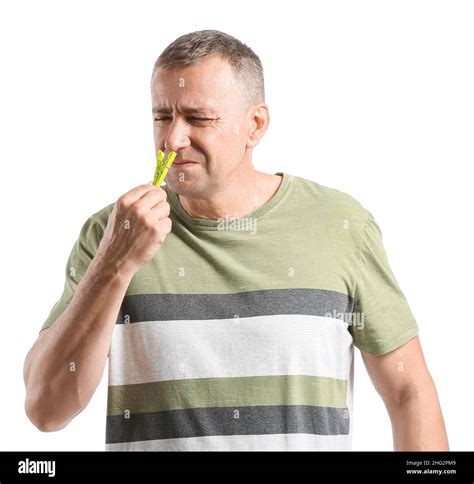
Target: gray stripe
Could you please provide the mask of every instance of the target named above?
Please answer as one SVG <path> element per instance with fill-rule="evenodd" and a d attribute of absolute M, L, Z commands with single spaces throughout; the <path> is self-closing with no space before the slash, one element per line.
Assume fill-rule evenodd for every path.
<path fill-rule="evenodd" d="M 349 412 L 347 408 L 336 408 L 312 406 L 254 406 L 234 408 L 197 408 L 193 409 L 131 414 L 126 419 L 124 415 L 107 416 L 106 439 L 106 444 L 162 439 L 226 435 L 253 435 L 299 433 L 326 435 L 348 435 L 350 427 Z"/>
<path fill-rule="evenodd" d="M 277 289 L 253 291 L 230 294 L 146 294 L 126 296 L 123 301 L 117 320 L 117 324 L 151 321 L 183 320 L 231 319 L 237 316 L 242 318 L 258 316 L 284 314 L 293 314 L 323 316 L 329 316 L 347 321 L 353 307 L 353 300 L 351 296 L 334 291 L 318 289 L 293 288 L 291 289 Z"/>

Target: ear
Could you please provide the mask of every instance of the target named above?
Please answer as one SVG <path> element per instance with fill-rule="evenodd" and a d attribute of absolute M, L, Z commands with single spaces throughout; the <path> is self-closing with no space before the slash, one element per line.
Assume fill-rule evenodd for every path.
<path fill-rule="evenodd" d="M 249 127 L 246 146 L 249 148 L 254 148 L 260 141 L 263 137 L 269 126 L 270 120 L 268 105 L 265 103 L 261 103 L 253 106 L 250 110 L 248 116 L 249 123 Z"/>

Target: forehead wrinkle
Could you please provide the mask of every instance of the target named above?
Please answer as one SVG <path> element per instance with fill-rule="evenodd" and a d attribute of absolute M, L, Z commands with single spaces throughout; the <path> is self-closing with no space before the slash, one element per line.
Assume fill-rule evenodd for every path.
<path fill-rule="evenodd" d="M 177 106 L 177 110 L 179 113 L 186 114 L 204 113 L 211 114 L 216 114 L 216 110 L 209 106 L 189 105 L 185 105 L 181 107 Z M 153 113 L 166 113 L 170 114 L 174 111 L 170 106 L 166 105 L 155 105 L 152 110 Z"/>

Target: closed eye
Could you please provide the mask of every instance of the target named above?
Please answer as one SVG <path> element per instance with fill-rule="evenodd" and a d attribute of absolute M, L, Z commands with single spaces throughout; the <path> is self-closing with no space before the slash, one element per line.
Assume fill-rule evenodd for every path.
<path fill-rule="evenodd" d="M 209 121 L 214 119 L 210 118 L 205 118 L 195 117 L 191 117 L 187 119 L 194 121 L 198 120 L 201 121 Z"/>
<path fill-rule="evenodd" d="M 199 121 L 202 122 L 210 121 L 214 121 L 214 118 L 194 117 L 187 117 L 188 121 L 193 122 Z M 159 118 L 154 118 L 154 121 L 168 121 L 172 119 L 169 117 L 161 117 Z"/>

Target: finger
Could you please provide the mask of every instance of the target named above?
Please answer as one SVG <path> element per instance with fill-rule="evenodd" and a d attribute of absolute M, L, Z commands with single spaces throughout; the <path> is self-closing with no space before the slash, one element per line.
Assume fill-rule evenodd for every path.
<path fill-rule="evenodd" d="M 171 219 L 167 217 L 166 217 L 157 221 L 157 226 L 159 230 L 162 234 L 165 234 L 165 236 L 171 231 L 172 225 Z"/>
<path fill-rule="evenodd" d="M 155 205 L 162 201 L 165 201 L 167 196 L 166 192 L 160 188 L 155 186 L 155 190 L 150 190 L 146 192 L 138 199 L 136 203 L 140 204 L 142 206 L 146 209 L 150 209 Z"/>
<path fill-rule="evenodd" d="M 152 184 L 142 184 L 130 190 L 121 196 L 120 199 L 128 204 L 132 204 L 142 197 L 141 196 L 150 191 L 158 190 L 162 190 L 161 188 L 156 186 Z"/>
<path fill-rule="evenodd" d="M 159 220 L 163 218 L 168 217 L 170 213 L 170 207 L 169 203 L 165 201 L 161 201 L 150 209 L 150 211 L 153 217 Z"/>

